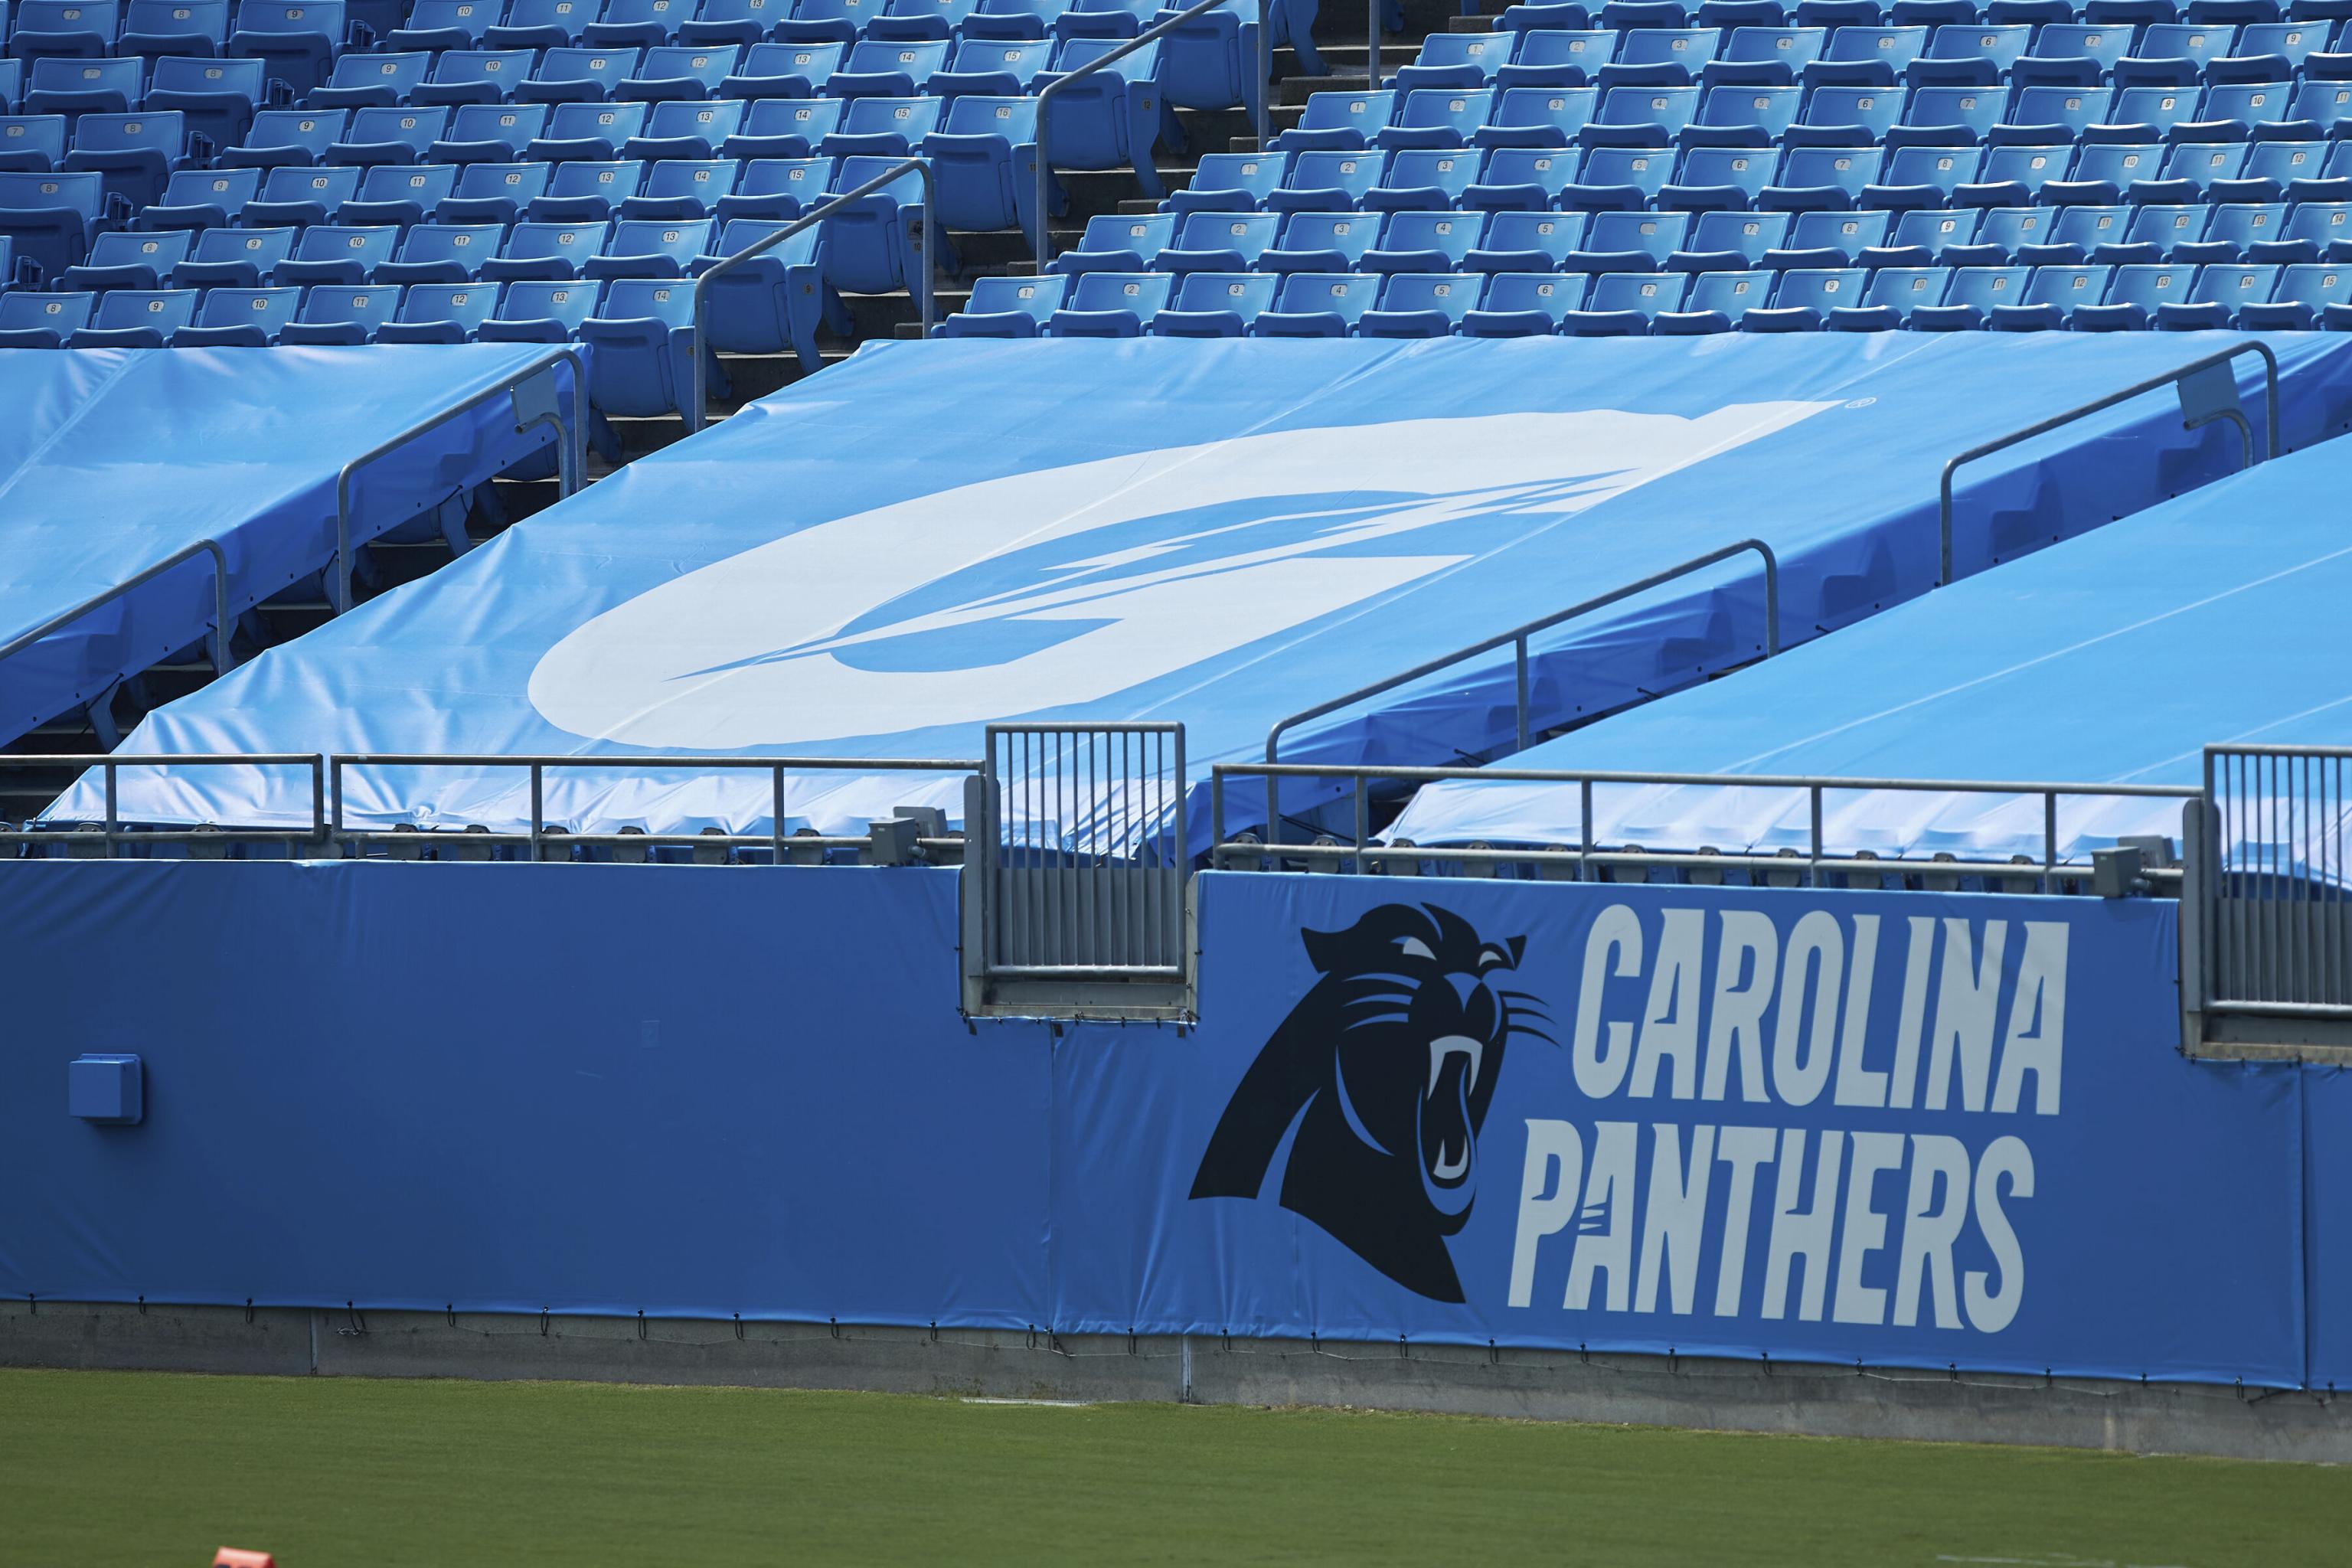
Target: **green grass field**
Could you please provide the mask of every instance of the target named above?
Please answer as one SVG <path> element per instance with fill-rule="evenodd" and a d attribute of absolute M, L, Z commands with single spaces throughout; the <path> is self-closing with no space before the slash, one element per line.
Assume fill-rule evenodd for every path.
<path fill-rule="evenodd" d="M 574 1384 L 201 1377 L 173 1374 L 0 1371 L 0 1563 L 54 1565 L 208 1563 L 218 1544 L 268 1548 L 285 1568 L 350 1564 L 1005 1562 L 1543 1562 L 1619 1564 L 2314 1564 L 2352 1562 L 2352 1470 L 1992 1447 L 1790 1438 L 1343 1412 L 1135 1405 L 1044 1408 L 887 1395 Z"/>

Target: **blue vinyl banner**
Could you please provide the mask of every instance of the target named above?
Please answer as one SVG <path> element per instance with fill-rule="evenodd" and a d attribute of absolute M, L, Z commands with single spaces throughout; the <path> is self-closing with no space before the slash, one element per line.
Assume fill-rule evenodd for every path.
<path fill-rule="evenodd" d="M 2303 1373 L 2297 1079 L 2293 1069 L 2194 1065 L 2177 1057 L 2173 910 L 2155 901 L 1364 879 L 1225 874 L 1202 879 L 1203 1023 L 1190 1051 L 1116 1029 L 1083 1029 L 1056 1054 L 1056 1320 L 1060 1326 L 1470 1342 L 2295 1385 Z"/>
<path fill-rule="evenodd" d="M 2310 1340 L 2308 1385 L 2315 1388 L 2352 1390 L 2352 1072 L 2339 1066 L 2313 1066 L 2304 1068 L 2306 1243 L 2309 1274 Z"/>
<path fill-rule="evenodd" d="M 2230 334 L 1812 334 L 1599 341 L 947 342 L 884 344 L 622 470 L 457 563 L 151 716 L 130 751 L 606 755 L 667 753 L 976 758 L 991 720 L 1183 721 L 1192 768 L 1264 755 L 1270 728 L 1294 713 L 1753 537 L 1778 552 L 1782 636 L 1794 644 L 1925 592 L 1937 576 L 1937 476 L 1953 455 L 2227 347 Z M 2177 397 L 2158 392 L 1970 465 L 1959 482 L 1961 571 L 2017 556 L 2232 470 L 2243 460 L 2235 426 L 2183 430 Z M 1538 637 L 1530 669 L 1530 725 L 1538 731 L 1700 682 L 1765 651 L 1761 559 L 1746 553 Z M 1290 730 L 1286 760 L 1419 763 L 1492 754 L 1515 743 L 1515 664 L 1508 649 Z M 577 831 L 761 831 L 772 807 L 766 781 L 570 768 L 545 780 L 549 817 Z M 346 776 L 346 817 L 363 826 L 522 827 L 531 796 L 515 774 L 371 767 Z M 307 779 L 215 769 L 171 780 L 126 773 L 120 805 L 134 822 L 307 823 Z M 2352 404 L 2352 338 L 2318 332 L 2279 339 L 2281 422 L 2294 445 L 2340 428 Z M 786 826 L 850 833 L 902 804 L 962 810 L 955 782 L 846 773 L 793 780 Z M 87 779 L 51 815 L 97 816 L 100 792 Z M 2235 362 L 2258 429 L 2261 362 Z M 1260 808 L 1248 786 L 1227 794 L 1233 826 Z"/>

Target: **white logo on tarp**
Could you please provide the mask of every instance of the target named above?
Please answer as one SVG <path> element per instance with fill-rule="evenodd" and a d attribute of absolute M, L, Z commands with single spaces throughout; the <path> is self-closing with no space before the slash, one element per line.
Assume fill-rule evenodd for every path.
<path fill-rule="evenodd" d="M 1286 431 L 1138 453 L 982 481 L 817 524 L 690 573 L 584 623 L 551 649 L 532 672 L 529 698 L 549 722 L 584 737 L 650 747 L 720 749 L 845 739 L 1010 717 L 1098 701 L 1403 587 L 1468 559 L 1453 539 L 1412 537 L 1444 524 L 1515 517 L 1555 520 L 1789 426 L 1831 404 L 1773 402 L 1732 405 L 1696 418 L 1608 410 L 1516 414 Z"/>

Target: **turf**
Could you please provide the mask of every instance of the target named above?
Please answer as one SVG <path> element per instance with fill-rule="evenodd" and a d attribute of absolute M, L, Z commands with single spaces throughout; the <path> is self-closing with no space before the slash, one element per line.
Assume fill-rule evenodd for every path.
<path fill-rule="evenodd" d="M 2279 1564 L 2344 1562 L 2352 1470 L 1984 1447 L 1825 1440 L 1347 1412 L 1134 1405 L 1041 1408 L 890 1395 L 575 1384 L 200 1377 L 170 1374 L 0 1371 L 0 1563 L 199 1564 L 221 1543 L 271 1549 L 284 1568 L 349 1564 L 1010 1562 L 1545 1562 L 1622 1564 Z"/>

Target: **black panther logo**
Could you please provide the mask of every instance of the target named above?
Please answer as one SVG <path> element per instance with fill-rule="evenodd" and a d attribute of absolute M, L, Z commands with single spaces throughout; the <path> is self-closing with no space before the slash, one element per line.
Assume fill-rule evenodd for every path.
<path fill-rule="evenodd" d="M 1496 978 L 1518 965 L 1525 938 L 1486 942 L 1460 916 L 1434 906 L 1391 904 L 1372 909 L 1343 932 L 1301 931 L 1308 957 L 1321 976 L 1275 1032 L 1236 1088 L 1204 1153 L 1189 1196 L 1257 1198 L 1286 1134 L 1295 1127 L 1281 1179 L 1280 1204 L 1322 1228 L 1395 1282 L 1433 1300 L 1459 1303 L 1465 1298 L 1444 1239 L 1464 1228 L 1475 1198 L 1477 1142 L 1512 1036 L 1550 1039 L 1526 1020 L 1548 1021 L 1526 993 L 1498 988 Z"/>

